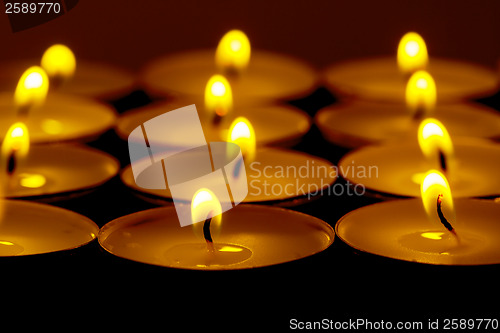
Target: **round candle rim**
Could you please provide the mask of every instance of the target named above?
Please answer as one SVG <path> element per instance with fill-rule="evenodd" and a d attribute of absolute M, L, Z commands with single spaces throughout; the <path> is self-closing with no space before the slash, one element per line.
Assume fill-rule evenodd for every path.
<path fill-rule="evenodd" d="M 348 110 L 353 106 L 358 106 L 368 105 L 371 107 L 380 106 L 381 110 L 387 103 L 372 101 L 358 100 L 354 98 L 350 98 L 348 99 L 341 99 L 337 102 L 322 108 L 315 113 L 313 120 L 314 124 L 320 131 L 322 136 L 331 143 L 344 147 L 353 149 L 362 148 L 364 146 L 376 144 L 384 144 L 391 141 L 391 139 L 387 140 L 382 139 L 374 140 L 345 131 L 341 128 L 337 128 L 333 134 L 320 118 L 326 117 L 331 114 L 337 115 L 343 113 L 352 112 Z M 437 105 L 436 109 L 437 117 L 439 114 L 440 105 L 441 106 L 447 109 L 457 105 L 465 106 L 477 109 L 492 115 L 498 115 L 497 110 L 483 104 L 472 101 L 464 101 L 462 102 L 456 102 Z M 500 139 L 500 132 L 497 136 L 489 137 L 482 137 L 479 139 L 488 139 L 493 140 Z M 406 106 L 401 105 L 402 112 Z M 397 103 L 391 105 L 391 107 L 398 105 Z M 337 138 L 332 140 L 332 137 Z M 407 115 L 409 119 L 411 116 Z"/>
<path fill-rule="evenodd" d="M 277 210 L 286 212 L 286 214 L 296 214 L 309 219 L 313 219 L 315 224 L 321 226 L 323 231 L 329 236 L 328 244 L 322 249 L 299 258 L 265 265 L 254 266 L 252 267 L 248 266 L 233 268 L 227 268 L 202 270 L 204 269 L 175 267 L 162 265 L 158 265 L 121 256 L 114 253 L 102 244 L 114 231 L 119 230 L 119 224 L 126 224 L 134 222 L 133 220 L 128 221 L 132 215 L 143 214 L 147 217 L 154 214 L 158 211 L 165 210 L 175 210 L 174 206 L 157 207 L 128 214 L 109 221 L 100 228 L 96 238 L 100 246 L 110 254 L 120 258 L 133 261 L 139 263 L 151 265 L 168 269 L 191 271 L 237 271 L 251 269 L 256 269 L 285 264 L 310 257 L 327 250 L 333 243 L 336 237 L 335 229 L 325 221 L 317 217 L 293 210 L 280 207 L 268 206 L 253 204 L 240 204 L 232 209 L 243 208 L 266 210 Z M 146 223 L 149 221 L 147 220 L 138 223 Z M 104 236 L 105 232 L 108 235 Z"/>
<path fill-rule="evenodd" d="M 13 199 L 4 199 L 0 198 L 0 204 L 9 205 L 19 206 L 23 206 L 27 209 L 35 207 L 41 208 L 44 210 L 51 210 L 57 212 L 61 212 L 68 213 L 78 218 L 82 223 L 86 223 L 92 228 L 94 232 L 92 233 L 93 237 L 88 241 L 75 246 L 53 251 L 42 252 L 38 253 L 23 254 L 19 254 L 11 256 L 0 256 L 0 263 L 2 258 L 23 257 L 29 257 L 49 254 L 53 253 L 62 252 L 68 251 L 80 248 L 96 240 L 99 232 L 99 227 L 94 221 L 87 217 L 81 214 L 68 209 L 47 204 L 36 202 L 23 200 Z"/>
<path fill-rule="evenodd" d="M 323 195 L 309 197 L 307 193 L 299 196 L 287 197 L 282 199 L 278 199 L 259 201 L 247 201 L 243 200 L 241 204 L 254 204 L 259 203 L 276 206 L 289 207 L 297 206 L 303 203 L 304 200 L 311 201 L 318 199 Z M 146 190 L 144 191 L 137 186 L 130 186 L 125 180 L 124 176 L 126 172 L 132 168 L 130 164 L 120 169 L 119 175 L 121 182 L 128 188 L 138 193 L 142 196 L 145 196 L 146 200 L 149 198 L 155 201 L 159 199 L 159 202 L 172 202 L 172 198 L 165 196 L 159 196 Z M 314 158 L 315 160 L 319 160 L 328 165 L 335 166 L 332 162 L 324 158 L 320 157 L 304 152 L 285 148 L 268 146 L 264 146 L 257 149 L 257 153 L 260 150 L 277 150 L 281 152 L 290 153 L 296 155 L 300 155 Z M 332 179 L 331 183 L 328 184 L 321 188 L 322 190 L 334 184 L 338 180 L 340 175 L 336 174 Z"/>
<path fill-rule="evenodd" d="M 359 62 L 375 62 L 392 59 L 396 68 L 397 64 L 396 55 L 392 56 L 386 55 L 379 55 L 377 56 L 369 57 L 369 56 L 352 59 L 345 59 L 325 66 L 320 70 L 319 79 L 319 84 L 323 85 L 330 90 L 341 99 L 347 97 L 364 100 L 360 94 L 351 92 L 349 90 L 350 85 L 346 86 L 333 83 L 328 77 L 333 70 L 347 66 L 345 65 L 352 66 Z M 496 78 L 496 85 L 487 91 L 470 93 L 466 95 L 449 97 L 446 100 L 447 103 L 466 102 L 471 99 L 475 99 L 492 95 L 500 89 L 500 80 L 494 68 L 478 63 L 465 60 L 445 57 L 434 56 L 430 57 L 429 64 L 434 61 L 461 64 L 468 66 L 473 66 L 491 74 L 491 78 Z M 398 99 L 384 99 L 383 103 L 392 104 L 399 104 L 402 102 Z M 379 99 L 377 101 L 382 103 Z"/>
<path fill-rule="evenodd" d="M 195 103 L 184 103 L 185 98 L 176 98 L 171 100 L 155 102 L 142 107 L 129 110 L 117 116 L 113 129 L 119 138 L 123 140 L 128 140 L 130 133 L 127 134 L 123 129 L 123 123 L 127 116 L 150 112 L 152 113 L 156 108 L 161 109 L 162 108 L 169 109 L 167 112 L 175 110 L 175 109 Z M 309 132 L 313 123 L 312 117 L 306 112 L 293 106 L 276 104 L 277 105 L 242 105 L 236 108 L 243 110 L 259 110 L 262 108 L 279 108 L 293 113 L 307 122 L 306 129 L 295 134 L 292 134 L 277 140 L 270 141 L 260 145 L 257 143 L 258 146 L 282 145 L 287 145 L 285 144 L 301 138 Z"/>
<path fill-rule="evenodd" d="M 466 267 L 493 266 L 500 266 L 500 263 L 478 264 L 460 264 L 432 263 L 415 261 L 407 259 L 394 258 L 389 256 L 369 252 L 350 242 L 341 236 L 338 230 L 341 223 L 354 214 L 360 210 L 371 207 L 375 205 L 389 205 L 395 203 L 399 203 L 403 201 L 407 202 L 407 203 L 412 201 L 421 207 L 421 199 L 415 198 L 408 198 L 410 199 L 393 200 L 374 203 L 360 207 L 349 212 L 344 215 L 336 222 L 335 227 L 335 234 L 340 240 L 351 248 L 364 254 L 367 255 L 375 256 L 391 260 L 407 262 L 423 265 L 427 265 L 439 267 L 454 266 Z M 491 200 L 471 198 L 458 198 L 453 200 L 455 200 L 455 204 L 460 204 L 460 202 L 465 202 L 470 201 L 474 202 L 487 203 L 494 205 L 499 205 Z"/>
<path fill-rule="evenodd" d="M 50 202 L 55 202 L 69 196 L 76 197 L 80 194 L 84 195 L 105 184 L 117 175 L 120 171 L 120 163 L 117 158 L 101 150 L 78 143 L 63 143 L 59 144 L 53 143 L 55 144 L 37 145 L 32 147 L 33 150 L 52 150 L 54 149 L 63 151 L 74 150 L 85 151 L 85 153 L 89 153 L 96 156 L 99 155 L 113 164 L 113 173 L 99 181 L 83 187 L 66 191 L 25 196 L 7 196 L 6 199 L 17 199 Z"/>
<path fill-rule="evenodd" d="M 367 150 L 372 151 L 393 148 L 404 150 L 408 147 L 414 148 L 417 144 L 407 140 L 403 141 L 393 140 L 386 142 L 377 142 L 373 144 L 359 147 L 348 152 L 340 158 L 337 165 L 339 166 L 339 176 L 355 185 L 359 183 L 349 177 L 346 177 L 343 173 L 344 168 L 340 168 L 341 163 L 348 159 L 352 160 L 351 156 Z M 459 136 L 455 136 L 452 140 L 455 147 L 463 145 L 467 146 L 470 143 L 475 146 L 480 146 L 484 145 L 494 147 L 500 150 L 500 145 L 492 140 L 482 138 Z M 410 199 L 419 197 L 420 193 L 416 196 L 410 196 L 399 193 L 394 193 L 382 191 L 368 186 L 368 185 L 363 184 L 367 192 L 372 196 L 378 198 L 391 200 L 394 199 Z M 469 197 L 470 198 L 483 199 L 494 198 L 500 195 L 500 188 L 497 193 L 489 194 L 490 195 Z M 422 155 L 422 161 L 426 160 Z"/>
<path fill-rule="evenodd" d="M 214 58 L 214 73 L 216 72 L 215 59 L 215 48 L 193 48 L 165 54 L 151 59 L 138 71 L 137 80 L 137 85 L 142 88 L 147 92 L 153 95 L 166 97 L 185 96 L 193 96 L 190 94 L 180 93 L 172 91 L 166 91 L 147 81 L 147 73 L 151 71 L 158 63 L 167 59 L 179 57 L 186 54 L 194 55 L 197 54 L 207 54 L 207 56 Z M 321 74 L 318 68 L 306 60 L 296 56 L 274 51 L 259 49 L 252 49 L 252 54 L 259 53 L 288 58 L 299 64 L 312 74 L 313 83 L 311 85 L 306 91 L 294 92 L 288 95 L 276 97 L 252 97 L 252 99 L 258 100 L 258 103 L 266 103 L 266 101 L 283 100 L 298 98 L 300 96 L 306 96 L 314 91 L 318 87 L 321 82 Z"/>
<path fill-rule="evenodd" d="M 91 103 L 99 106 L 101 115 L 107 113 L 111 119 L 108 123 L 103 123 L 104 126 L 100 126 L 99 128 L 91 128 L 91 131 L 82 135 L 76 135 L 73 133 L 62 138 L 56 136 L 52 137 L 48 136 L 29 143 L 32 145 L 41 145 L 65 143 L 72 143 L 87 142 L 101 135 L 115 126 L 119 115 L 117 111 L 109 104 L 100 100 L 74 94 L 53 92 L 48 99 L 53 98 L 57 99 L 58 96 L 62 96 L 63 99 L 67 99 L 76 103 L 80 101 L 87 103 Z M 0 92 L 0 100 L 7 99 L 12 99 L 11 94 L 7 92 Z M 0 138 L 0 142 L 2 142 L 4 138 Z"/>

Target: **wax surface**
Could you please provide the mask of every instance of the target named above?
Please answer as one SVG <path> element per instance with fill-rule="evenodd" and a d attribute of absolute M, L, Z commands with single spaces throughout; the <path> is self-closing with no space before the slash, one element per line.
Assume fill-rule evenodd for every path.
<path fill-rule="evenodd" d="M 405 103 L 406 77 L 400 74 L 395 57 L 383 57 L 359 59 L 347 61 L 333 65 L 325 69 L 323 73 L 323 79 L 329 88 L 339 95 L 350 96 L 366 100 Z M 435 58 L 431 57 L 427 70 L 433 77 L 436 83 L 438 102 L 449 102 L 481 97 L 494 93 L 499 87 L 499 79 L 493 70 L 471 63 L 449 59 Z"/>
<path fill-rule="evenodd" d="M 431 161 L 425 158 L 415 140 L 374 146 L 368 146 L 355 151 L 344 156 L 339 163 L 339 170 L 344 178 L 355 184 L 362 184 L 368 189 L 381 193 L 403 196 L 420 197 L 420 184 L 426 172 L 431 169 L 440 169 L 439 160 Z M 455 157 L 448 159 L 448 166 L 446 174 L 454 197 L 488 197 L 500 194 L 500 176 L 498 172 L 500 168 L 500 145 L 489 141 L 470 138 L 454 138 L 454 145 Z M 371 169 L 371 174 L 362 171 Z"/>
<path fill-rule="evenodd" d="M 83 216 L 67 210 L 60 208 L 43 204 L 22 201 L 4 200 L 0 200 L 0 204 L 2 213 L 0 223 L 0 256 L 25 255 L 29 255 L 53 252 L 71 249 L 81 246 L 93 240 L 97 235 L 99 229 L 95 223 Z"/>
<path fill-rule="evenodd" d="M 300 96 L 304 96 L 311 92 L 317 81 L 317 76 L 315 70 L 303 61 L 288 56 L 265 51 L 253 50 L 248 68 L 238 77 L 228 77 L 232 88 L 234 100 L 252 103 L 262 100 L 294 98 Z M 167 95 L 202 96 L 205 90 L 205 86 L 212 75 L 219 72 L 215 65 L 215 50 L 199 50 L 170 55 L 154 60 L 144 68 L 140 80 L 147 90 L 153 93 Z"/>
<path fill-rule="evenodd" d="M 254 128 L 257 144 L 260 145 L 277 144 L 285 146 L 290 146 L 298 140 L 309 130 L 311 123 L 310 117 L 304 112 L 294 108 L 285 106 L 256 106 L 252 107 L 246 106 L 237 107 L 229 114 L 222 118 L 219 122 L 215 123 L 205 110 L 203 104 L 195 103 L 197 109 L 205 136 L 207 141 L 227 141 L 227 132 L 233 120 L 241 115 L 247 118 Z M 172 102 L 160 103 L 137 110 L 130 111 L 125 113 L 119 117 L 116 127 L 116 131 L 120 137 L 126 140 L 131 132 L 146 121 L 169 111 L 185 106 L 193 104 L 192 100 L 187 99 Z M 184 143 L 177 141 L 172 144 L 179 146 Z M 190 146 L 190 142 L 186 142 L 186 146 Z M 275 125 L 280 123 L 280 127 Z"/>
<path fill-rule="evenodd" d="M 287 205 L 297 205 L 304 200 L 308 200 L 315 195 L 321 195 L 327 187 L 334 183 L 337 177 L 336 171 L 331 163 L 323 159 L 299 152 L 273 148 L 263 148 L 257 150 L 256 158 L 253 163 L 246 163 L 246 170 L 248 186 L 248 196 L 242 201 L 246 203 L 261 202 L 273 202 Z M 137 186 L 134 180 L 131 168 L 127 166 L 121 173 L 121 179 L 126 185 L 139 192 L 147 195 L 148 197 L 170 199 L 171 195 L 169 190 L 144 189 Z M 192 198 L 186 198 L 187 202 Z"/>
<path fill-rule="evenodd" d="M 135 78 L 133 74 L 115 66 L 103 63 L 86 61 L 77 59 L 77 66 L 73 77 L 57 88 L 52 87 L 52 93 L 54 89 L 61 93 L 74 94 L 87 97 L 103 98 L 104 99 L 117 98 L 125 95 L 132 90 L 135 83 Z M 14 92 L 19 79 L 23 73 L 28 67 L 39 64 L 41 60 L 35 59 L 29 60 L 22 60 L 10 63 L 5 63 L 0 66 L 0 90 Z"/>
<path fill-rule="evenodd" d="M 391 140 L 399 140 L 411 138 L 416 135 L 421 119 L 413 119 L 404 105 L 375 103 L 360 101 L 350 101 L 322 109 L 316 114 L 315 122 L 327 140 L 345 147 L 356 147 Z M 486 138 L 500 138 L 500 117 L 496 110 L 473 103 L 458 103 L 456 104 L 438 105 L 430 116 L 442 122 L 452 137 L 459 136 L 466 136 Z"/>
<path fill-rule="evenodd" d="M 483 265 L 500 263 L 500 225 L 497 220 L 500 213 L 500 205 L 494 201 L 467 199 L 455 199 L 456 219 L 454 227 L 461 241 L 457 241 L 442 225 L 429 222 L 420 199 L 413 199 L 384 202 L 363 207 L 347 214 L 338 221 L 335 228 L 337 236 L 352 247 L 362 251 L 390 258 L 431 264 L 450 265 Z"/>
<path fill-rule="evenodd" d="M 7 186 L 4 195 L 10 198 L 18 198 L 48 196 L 86 190 L 90 189 L 102 184 L 117 174 L 119 167 L 118 161 L 112 157 L 98 150 L 78 145 L 71 145 L 40 145 L 31 147 L 26 160 L 21 163 L 13 175 L 11 179 L 7 180 L 10 186 Z M 37 187 L 27 187 L 22 185 L 21 180 L 34 175 L 40 175 L 44 177 L 46 181 L 44 185 Z"/>
<path fill-rule="evenodd" d="M 221 230 L 213 237 L 214 243 L 243 247 L 252 253 L 248 259 L 234 263 L 223 263 L 207 265 L 209 255 L 204 247 L 206 241 L 193 231 L 193 226 L 180 227 L 174 207 L 166 207 L 153 209 L 125 216 L 110 222 L 101 229 L 98 240 L 103 248 L 117 256 L 132 260 L 156 265 L 188 269 L 219 270 L 252 268 L 287 262 L 315 254 L 322 251 L 332 244 L 334 237 L 333 229 L 323 221 L 311 216 L 281 208 L 249 205 L 239 205 L 223 214 Z M 180 255 L 176 248 L 187 244 L 195 244 L 188 250 L 194 258 L 200 257 L 200 263 L 184 258 L 179 261 L 175 260 Z M 198 248 L 202 254 L 192 253 Z"/>
<path fill-rule="evenodd" d="M 64 141 L 80 141 L 92 139 L 113 126 L 116 118 L 115 112 L 108 106 L 102 103 L 78 96 L 54 93 L 49 93 L 44 104 L 37 108 L 33 108 L 25 118 L 25 122 L 29 131 L 31 143 L 44 143 Z M 0 119 L 0 133 L 6 133 L 8 128 L 15 122 L 19 120 L 13 101 L 13 94 L 9 93 L 0 94 L 0 111 L 3 115 Z"/>

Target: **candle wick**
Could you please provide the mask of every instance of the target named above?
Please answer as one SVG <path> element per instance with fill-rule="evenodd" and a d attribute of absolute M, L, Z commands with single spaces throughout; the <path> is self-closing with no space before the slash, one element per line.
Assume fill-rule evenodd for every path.
<path fill-rule="evenodd" d="M 445 173 L 447 170 L 447 163 L 445 154 L 440 150 L 438 150 L 439 160 L 441 168 Z"/>
<path fill-rule="evenodd" d="M 457 241 L 459 241 L 458 235 L 457 234 L 455 230 L 449 221 L 447 220 L 442 211 L 442 200 L 443 194 L 439 194 L 437 198 L 437 213 L 441 223 L 443 224 L 445 228 L 449 231 L 456 237 Z"/>
<path fill-rule="evenodd" d="M 207 217 L 207 218 L 204 223 L 203 228 L 203 233 L 207 246 L 208 251 L 212 254 L 215 250 L 213 245 L 213 241 L 210 229 L 210 225 L 212 220 L 212 217 Z M 210 215 L 212 214 L 212 210 L 211 213 L 210 211 L 208 215 Z"/>
<path fill-rule="evenodd" d="M 216 111 L 212 120 L 212 122 L 214 126 L 218 126 L 221 122 L 222 118 L 222 116 L 220 116 Z"/>
<path fill-rule="evenodd" d="M 16 164 L 16 159 L 15 150 L 12 150 L 8 157 L 7 164 L 7 172 L 8 176 L 12 176 L 12 175 L 16 169 L 17 163 Z"/>

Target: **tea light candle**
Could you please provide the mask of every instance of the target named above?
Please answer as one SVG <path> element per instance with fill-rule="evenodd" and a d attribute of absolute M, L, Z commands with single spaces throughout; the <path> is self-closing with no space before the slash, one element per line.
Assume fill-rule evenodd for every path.
<path fill-rule="evenodd" d="M 290 146 L 299 141 L 302 136 L 309 130 L 311 123 L 310 117 L 302 111 L 292 107 L 282 106 L 248 106 L 236 107 L 219 121 L 214 122 L 214 116 L 209 114 L 206 110 L 202 102 L 196 104 L 199 116 L 203 129 L 207 141 L 219 141 L 227 139 L 227 131 L 232 121 L 240 116 L 244 116 L 251 122 L 254 127 L 258 146 L 270 145 Z M 166 112 L 190 104 L 181 100 L 179 101 L 158 103 L 138 109 L 125 112 L 118 119 L 115 129 L 117 133 L 122 139 L 127 140 L 131 132 L 138 126 L 146 121 Z M 184 143 L 176 141 L 175 145 L 180 146 Z M 190 146 L 189 141 L 184 144 Z"/>
<path fill-rule="evenodd" d="M 78 145 L 37 145 L 30 148 L 24 160 L 6 182 L 10 185 L 5 189 L 3 195 L 10 198 L 56 199 L 60 196 L 65 196 L 69 193 L 82 193 L 103 184 L 117 174 L 119 169 L 119 164 L 116 159 L 98 150 Z M 5 173 L 2 178 L 8 177 Z"/>
<path fill-rule="evenodd" d="M 20 256 L 47 253 L 72 249 L 85 245 L 95 239 L 99 229 L 97 225 L 89 219 L 83 216 L 67 210 L 60 208 L 43 204 L 24 201 L 6 200 L 0 200 L 0 205 L 2 212 L 0 226 L 0 257 L 11 256 Z"/>
<path fill-rule="evenodd" d="M 347 214 L 338 221 L 335 228 L 337 236 L 346 243 L 357 250 L 389 258 L 421 263 L 445 265 L 484 265 L 500 263 L 500 226 L 498 222 L 498 217 L 500 213 L 500 205 L 493 201 L 462 198 L 455 200 L 456 216 L 456 221 L 462 224 L 455 227 L 459 240 L 444 227 L 431 223 L 426 215 L 420 199 L 396 200 L 379 203 L 357 209 Z"/>
<path fill-rule="evenodd" d="M 303 258 L 325 250 L 334 240 L 333 230 L 327 223 L 314 217 L 281 208 L 249 205 L 240 205 L 223 213 L 220 231 L 212 239 L 217 252 L 215 256 L 207 252 L 206 241 L 195 232 L 200 223 L 181 228 L 174 207 L 165 207 L 152 209 L 128 215 L 109 222 L 99 231 L 98 241 L 104 249 L 114 255 L 131 260 L 154 265 L 195 270 L 222 270 L 245 269 L 279 264 Z"/>
<path fill-rule="evenodd" d="M 0 67 L 0 91 L 12 91 L 15 87 L 18 79 L 25 69 L 32 65 L 41 64 L 44 69 L 48 72 L 54 87 L 61 93 L 72 94 L 88 97 L 103 99 L 112 99 L 120 97 L 132 90 L 135 84 L 135 78 L 133 74 L 123 69 L 116 66 L 102 63 L 76 59 L 72 51 L 64 45 L 56 44 L 47 49 L 41 59 L 26 59 L 9 62 L 4 62 Z"/>
<path fill-rule="evenodd" d="M 497 91 L 499 86 L 499 79 L 493 70 L 479 65 L 462 61 L 443 58 L 432 58 L 428 60 L 426 44 L 417 33 L 409 33 L 401 39 L 398 49 L 398 57 L 389 56 L 350 60 L 329 66 L 323 71 L 323 81 L 333 92 L 342 96 L 349 96 L 365 100 L 388 102 L 405 103 L 405 85 L 408 74 L 421 69 L 426 69 L 435 78 L 438 90 L 438 94 L 440 102 L 452 102 L 467 99 L 487 96 Z"/>
<path fill-rule="evenodd" d="M 307 95 L 314 87 L 317 81 L 315 70 L 305 62 L 292 57 L 262 50 L 250 50 L 250 44 L 246 36 L 240 31 L 233 30 L 227 33 L 222 39 L 216 51 L 212 50 L 200 50 L 188 51 L 162 57 L 153 61 L 146 66 L 140 76 L 140 82 L 149 93 L 172 96 L 185 96 L 190 98 L 202 96 L 207 80 L 214 74 L 219 73 L 226 74 L 233 88 L 235 100 L 248 103 L 281 99 L 290 99 Z"/>
<path fill-rule="evenodd" d="M 31 142 L 35 144 L 44 143 L 77 140 L 89 140 L 98 136 L 114 125 L 116 118 L 116 114 L 111 108 L 104 104 L 86 98 L 56 93 L 49 93 L 46 98 L 44 103 L 38 107 L 32 107 L 23 119 L 30 131 Z M 16 111 L 17 107 L 10 93 L 2 93 L 0 96 L 0 111 L 3 115 L 0 119 L 0 133 L 5 133 L 8 127 L 20 118 Z"/>
<path fill-rule="evenodd" d="M 400 142 L 393 142 L 382 145 L 367 146 L 347 154 L 339 162 L 339 171 L 342 177 L 354 184 L 362 184 L 365 188 L 383 196 L 399 196 L 416 197 L 420 196 L 420 183 L 425 172 L 432 167 L 436 167 L 436 161 L 430 161 L 423 154 L 416 140 L 408 140 Z M 496 143 L 479 139 L 454 137 L 453 142 L 454 155 L 452 159 L 453 164 L 446 174 L 455 197 L 487 197 L 500 195 L 500 178 L 498 174 L 500 167 L 500 146 Z M 369 173 L 361 171 L 371 168 L 376 168 Z"/>
<path fill-rule="evenodd" d="M 303 201 L 324 193 L 336 180 L 337 172 L 333 165 L 327 161 L 307 154 L 276 148 L 256 148 L 256 134 L 251 123 L 245 117 L 239 117 L 233 121 L 228 132 L 227 142 L 236 143 L 241 149 L 245 165 L 246 180 L 248 187 L 248 194 L 241 202 L 271 202 L 286 205 L 296 205 Z M 143 188 L 137 185 L 131 167 L 127 166 L 121 174 L 122 181 L 128 186 L 142 194 L 146 194 L 146 198 L 151 197 L 155 199 L 172 199 L 169 189 L 161 189 Z M 228 153 L 224 145 L 219 145 L 220 142 L 210 142 L 210 149 L 213 160 L 225 160 Z M 203 160 L 204 150 L 194 150 L 189 153 L 189 160 L 194 161 Z M 231 175 L 226 176 L 238 180 L 241 165 L 237 164 Z M 192 198 L 183 198 L 186 202 Z"/>
<path fill-rule="evenodd" d="M 374 143 L 380 143 L 389 140 L 405 140 L 413 136 L 416 132 L 420 122 L 409 113 L 404 105 L 371 103 L 362 101 L 350 101 L 319 110 L 315 117 L 315 122 L 326 139 L 341 146 L 352 148 Z M 465 136 L 485 138 L 496 138 L 500 136 L 500 118 L 495 110 L 473 103 L 454 104 L 437 105 L 432 116 L 444 124 L 452 137 L 457 136 Z"/>

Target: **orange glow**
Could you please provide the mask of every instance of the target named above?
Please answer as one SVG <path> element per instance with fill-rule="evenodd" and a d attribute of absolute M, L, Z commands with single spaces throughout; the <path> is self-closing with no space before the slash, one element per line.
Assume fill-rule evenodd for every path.
<path fill-rule="evenodd" d="M 406 104 L 409 111 L 414 115 L 420 115 L 418 114 L 427 115 L 433 111 L 436 103 L 437 95 L 435 82 L 431 75 L 425 71 L 418 71 L 412 75 L 408 81 L 406 88 Z"/>
<path fill-rule="evenodd" d="M 224 35 L 220 41 L 216 50 L 215 60 L 217 67 L 223 71 L 234 71 L 238 73 L 242 71 L 247 67 L 250 60 L 251 52 L 251 46 L 248 37 L 241 30 L 231 30 Z"/>
<path fill-rule="evenodd" d="M 232 142 L 240 146 L 243 155 L 246 163 L 250 163 L 255 159 L 256 147 L 256 138 L 254 129 L 250 122 L 246 118 L 242 117 L 237 117 L 232 123 L 229 129 L 228 142 Z"/>
<path fill-rule="evenodd" d="M 436 170 L 431 170 L 427 172 L 421 185 L 421 196 L 423 205 L 429 220 L 440 224 L 438 215 L 437 214 L 437 199 L 438 195 L 442 195 L 442 209 L 443 213 L 451 222 L 455 221 L 455 213 L 453 200 L 449 184 L 445 176 L 440 172 Z"/>
<path fill-rule="evenodd" d="M 21 108 L 25 108 L 33 106 L 37 106 L 43 104 L 49 88 L 49 83 L 47 75 L 41 67 L 36 66 L 32 66 L 25 71 L 21 77 L 16 88 L 14 96 L 14 100 L 17 106 Z"/>
<path fill-rule="evenodd" d="M 418 34 L 414 32 L 409 32 L 401 38 L 398 46 L 397 55 L 397 60 L 398 66 L 401 72 L 405 74 L 410 74 L 416 71 L 425 69 L 428 63 L 428 57 L 427 48 L 425 42 L 422 37 Z"/>
<path fill-rule="evenodd" d="M 232 92 L 231 87 L 229 83 L 225 77 L 221 75 L 213 75 L 209 80 L 206 86 L 205 91 L 205 107 L 211 116 L 214 113 L 220 117 L 222 117 L 232 110 L 233 104 Z"/>
<path fill-rule="evenodd" d="M 66 79 L 72 77 L 76 68 L 76 59 L 72 51 L 67 46 L 60 44 L 55 44 L 48 48 L 44 53 L 41 60 L 41 66 L 46 72 L 48 76 L 52 78 L 56 77 Z"/>

